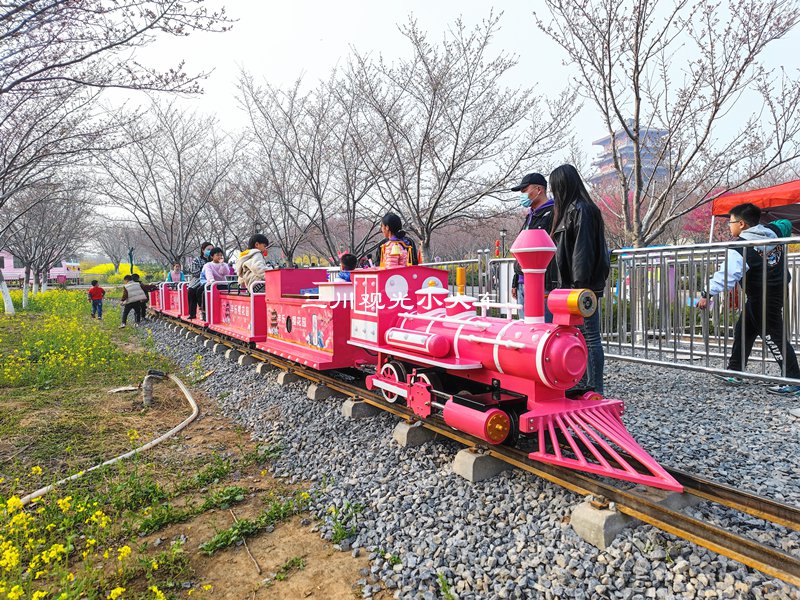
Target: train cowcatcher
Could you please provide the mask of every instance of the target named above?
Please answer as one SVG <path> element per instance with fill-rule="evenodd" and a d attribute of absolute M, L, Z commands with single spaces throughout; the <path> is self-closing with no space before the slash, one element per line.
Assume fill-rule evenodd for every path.
<path fill-rule="evenodd" d="M 508 444 L 530 449 L 529 459 L 673 491 L 682 491 L 682 486 L 635 441 L 622 422 L 624 403 L 578 387 L 589 360 L 586 345 L 578 326 L 597 309 L 597 299 L 590 290 L 564 289 L 551 291 L 547 300 L 554 322 L 544 321 L 544 272 L 556 249 L 544 230 L 523 230 L 510 248 L 526 276 L 524 319 L 512 319 L 513 306 L 448 293 L 447 271 L 425 266 L 360 269 L 351 272 L 352 282 L 327 281 L 325 269 L 278 269 L 266 272 L 264 284 L 255 284 L 251 290 L 230 289 L 220 284 L 206 288 L 207 321 L 193 323 L 243 341 L 263 351 L 320 370 L 354 368 L 364 371 L 367 389 L 378 390 L 388 402 L 403 402 L 422 420 L 438 414 L 448 426 L 481 439 L 489 445 Z M 163 284 L 159 293 L 154 293 L 153 310 L 186 320 L 185 285 Z M 504 309 L 506 317 L 488 316 L 491 308 Z"/>

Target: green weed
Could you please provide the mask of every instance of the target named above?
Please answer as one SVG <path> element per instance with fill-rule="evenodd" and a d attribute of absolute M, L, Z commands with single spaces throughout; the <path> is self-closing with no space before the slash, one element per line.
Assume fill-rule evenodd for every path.
<path fill-rule="evenodd" d="M 437 579 L 440 589 L 443 600 L 454 600 L 454 596 L 451 589 L 449 584 L 444 574 L 440 572 L 437 575 Z"/>
<path fill-rule="evenodd" d="M 346 539 L 355 535 L 357 531 L 357 517 L 363 510 L 363 505 L 350 503 L 349 501 L 345 501 L 341 510 L 332 505 L 328 510 L 328 521 L 332 529 L 332 536 L 331 541 L 336 544 Z"/>
<path fill-rule="evenodd" d="M 222 457 L 215 453 L 212 457 L 211 463 L 202 468 L 195 476 L 196 485 L 203 486 L 218 482 L 228 475 L 232 470 L 232 465 L 230 460 Z"/>
<path fill-rule="evenodd" d="M 151 556 L 141 556 L 138 560 L 139 567 L 141 572 L 150 584 L 157 583 L 168 589 L 179 588 L 183 583 L 192 579 L 193 574 L 190 566 L 189 557 L 184 550 L 182 542 L 176 541 L 168 548 Z"/>
<path fill-rule="evenodd" d="M 292 572 L 304 569 L 306 564 L 303 557 L 293 557 L 287 561 L 279 568 L 274 577 L 274 581 L 285 581 Z"/>
<path fill-rule="evenodd" d="M 200 514 L 214 508 L 228 508 L 236 503 L 243 501 L 247 493 L 245 489 L 237 486 L 229 486 L 210 494 L 200 506 L 190 506 L 179 508 L 167 503 L 162 503 L 153 507 L 139 525 L 138 530 L 139 535 L 147 535 L 173 524 L 187 521 Z"/>
<path fill-rule="evenodd" d="M 262 465 L 269 461 L 279 456 L 283 450 L 283 446 L 279 443 L 273 444 L 259 444 L 255 449 L 243 454 L 242 463 L 245 467 L 255 464 Z"/>
<path fill-rule="evenodd" d="M 304 510 L 307 506 L 310 495 L 306 492 L 299 492 L 289 497 L 272 499 L 267 508 L 254 520 L 242 519 L 229 528 L 219 532 L 210 540 L 201 545 L 200 549 L 207 554 L 211 555 L 220 550 L 256 535 L 268 527 Z"/>

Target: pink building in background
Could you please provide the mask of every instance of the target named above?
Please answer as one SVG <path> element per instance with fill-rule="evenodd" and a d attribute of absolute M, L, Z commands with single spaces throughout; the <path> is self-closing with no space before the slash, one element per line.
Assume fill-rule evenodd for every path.
<path fill-rule="evenodd" d="M 70 283 L 74 284 L 81 283 L 81 272 L 79 263 L 75 262 L 61 261 L 60 265 L 54 267 L 49 271 L 48 278 L 48 283 L 65 284 Z M 6 282 L 17 282 L 21 285 L 24 278 L 24 268 L 20 261 L 7 251 L 0 251 L 0 269 Z"/>

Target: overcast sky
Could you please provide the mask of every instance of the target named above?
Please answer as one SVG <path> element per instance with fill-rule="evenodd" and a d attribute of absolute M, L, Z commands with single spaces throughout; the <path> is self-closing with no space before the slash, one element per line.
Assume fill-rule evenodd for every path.
<path fill-rule="evenodd" d="M 406 0 L 401 2 L 366 0 L 297 0 L 280 2 L 256 0 L 227 0 L 224 4 L 230 17 L 238 19 L 231 32 L 220 34 L 192 34 L 189 38 L 159 42 L 149 48 L 143 58 L 162 62 L 162 66 L 170 66 L 182 59 L 186 59 L 188 71 L 214 70 L 203 84 L 205 95 L 189 102 L 203 112 L 216 112 L 224 126 L 231 129 L 242 126 L 245 120 L 235 101 L 235 85 L 241 68 L 276 85 L 289 85 L 302 75 L 309 85 L 328 76 L 332 68 L 346 60 L 351 48 L 382 55 L 390 61 L 409 53 L 409 43 L 398 31 L 396 24 L 406 22 L 412 13 L 423 29 L 428 31 L 432 40 L 439 40 L 448 26 L 460 15 L 470 27 L 488 16 L 493 4 L 471 0 Z M 544 94 L 553 94 L 566 86 L 573 71 L 562 63 L 566 55 L 536 27 L 533 12 L 537 11 L 544 17 L 549 15 L 540 0 L 504 0 L 494 4 L 495 13 L 502 12 L 501 29 L 493 44 L 494 53 L 504 51 L 518 55 L 519 62 L 506 79 L 506 85 L 531 85 Z M 572 126 L 590 159 L 598 152 L 590 143 L 605 134 L 596 109 L 587 103 L 579 115 L 565 115 L 565 124 Z M 795 30 L 792 36 L 774 45 L 765 57 L 768 65 L 796 70 L 799 64 L 800 31 Z M 211 0 L 211 6 L 221 4 L 220 0 Z M 747 107 L 749 113 L 757 107 Z"/>

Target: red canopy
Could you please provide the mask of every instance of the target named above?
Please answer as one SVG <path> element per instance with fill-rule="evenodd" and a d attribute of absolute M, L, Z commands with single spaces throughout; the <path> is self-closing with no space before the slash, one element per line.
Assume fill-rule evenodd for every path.
<path fill-rule="evenodd" d="M 786 218 L 793 222 L 793 234 L 800 234 L 800 179 L 790 182 L 765 188 L 736 193 L 727 194 L 712 200 L 712 216 L 728 215 L 731 208 L 744 203 L 751 203 L 762 208 L 762 222 L 769 222 L 776 219 Z"/>

